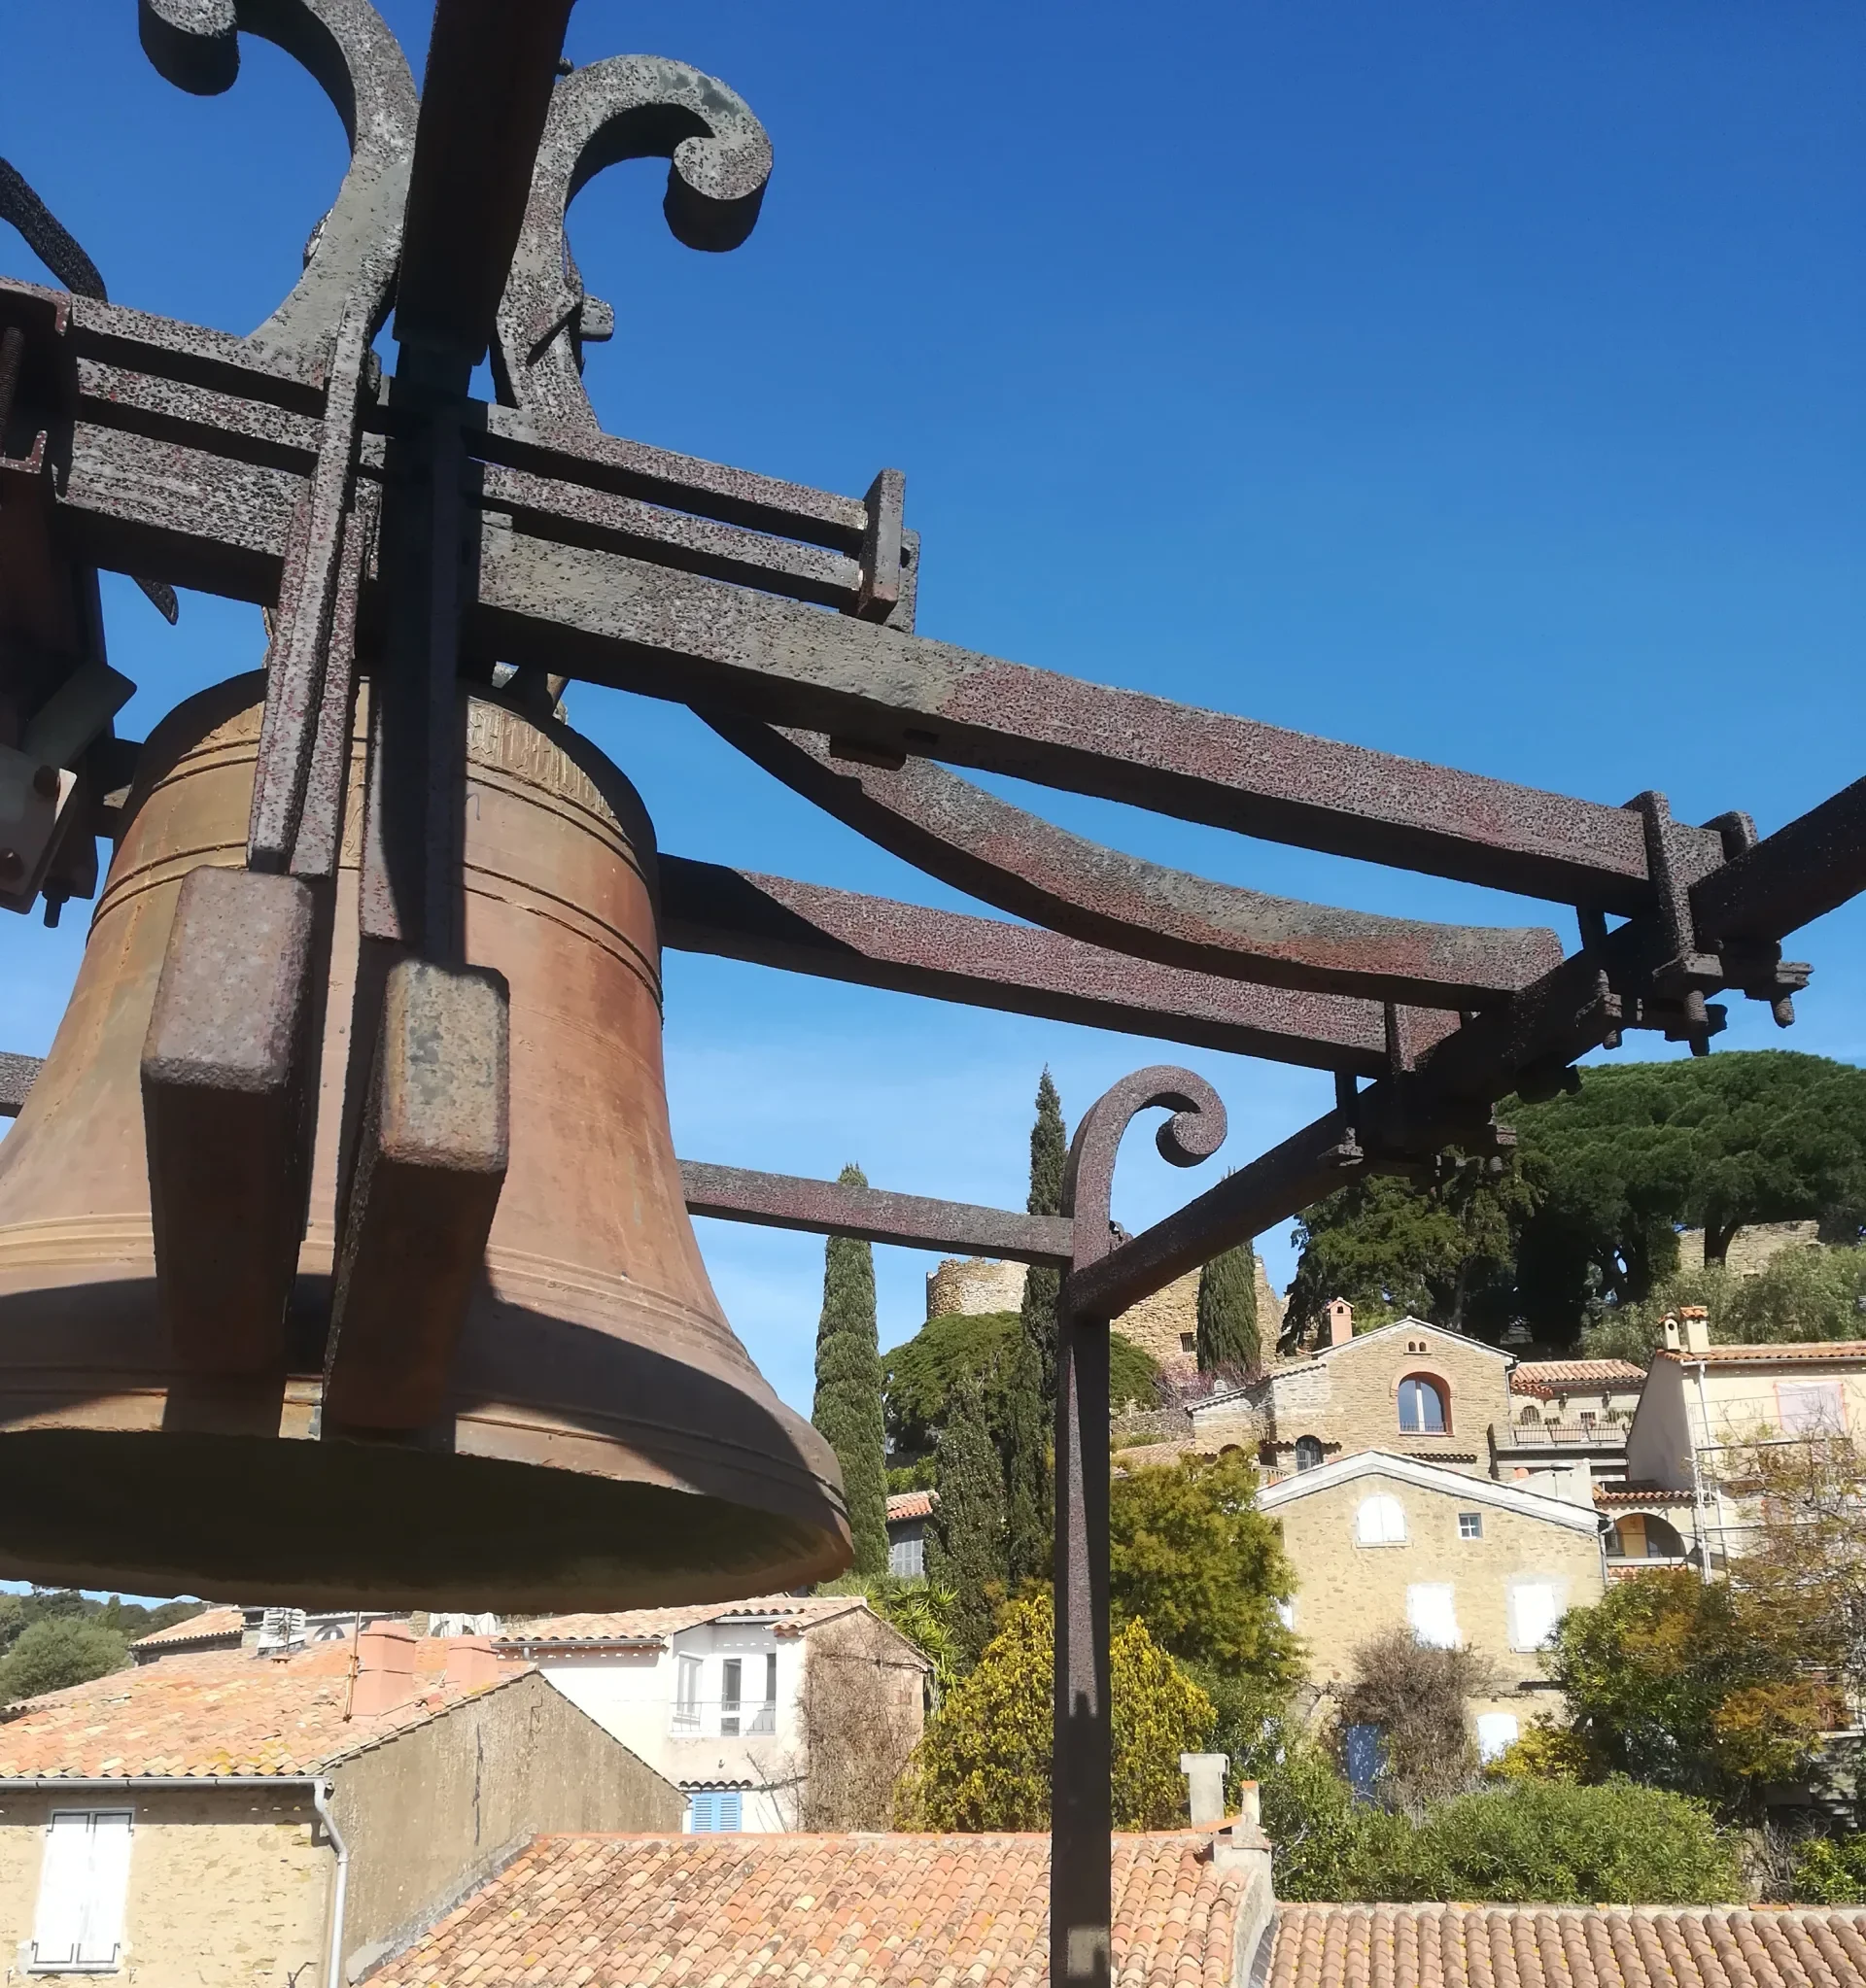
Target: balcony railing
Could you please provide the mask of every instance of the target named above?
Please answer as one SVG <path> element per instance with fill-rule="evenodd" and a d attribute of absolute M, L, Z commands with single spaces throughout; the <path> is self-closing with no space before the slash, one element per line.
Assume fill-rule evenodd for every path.
<path fill-rule="evenodd" d="M 686 1738 L 733 1738 L 775 1734 L 777 1728 L 777 1700 L 699 1699 L 671 1701 L 670 1735 Z"/>
<path fill-rule="evenodd" d="M 1492 1431 L 1493 1444 L 1500 1448 L 1625 1447 L 1627 1423 L 1602 1422 L 1553 1422 L 1494 1424 Z"/>

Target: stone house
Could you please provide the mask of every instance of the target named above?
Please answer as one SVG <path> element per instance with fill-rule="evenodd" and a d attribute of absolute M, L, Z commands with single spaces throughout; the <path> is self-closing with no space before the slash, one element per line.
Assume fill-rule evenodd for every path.
<path fill-rule="evenodd" d="M 1584 1464 L 1592 1485 L 1614 1486 L 1626 1478 L 1626 1438 L 1645 1379 L 1645 1369 L 1620 1359 L 1566 1359 L 1542 1361 L 1518 1360 L 1508 1376 L 1512 1399 L 1510 1421 L 1493 1426 L 1491 1447 L 1494 1474 L 1503 1478 L 1520 1477 L 1564 1463 Z"/>
<path fill-rule="evenodd" d="M 1473 1648 L 1492 1660 L 1501 1679 L 1497 1695 L 1474 1705 L 1479 1745 L 1488 1757 L 1511 1742 L 1538 1709 L 1551 1709 L 1539 1653 L 1564 1611 L 1597 1602 L 1606 1589 L 1600 1521 L 1590 1504 L 1473 1474 L 1467 1468 L 1415 1456 L 1364 1450 L 1264 1486 L 1259 1508 L 1276 1520 L 1300 1582 L 1284 1618 L 1304 1641 L 1311 1684 L 1320 1700 L 1350 1678 L 1355 1647 L 1378 1633 L 1404 1627 L 1422 1643 Z"/>
<path fill-rule="evenodd" d="M 886 1499 L 885 1522 L 889 1551 L 888 1573 L 899 1578 L 916 1579 L 925 1575 L 925 1541 L 938 1501 L 938 1492 L 930 1489 L 889 1494 Z"/>
<path fill-rule="evenodd" d="M 917 1648 L 875 1614 L 862 1597 L 776 1595 L 738 1601 L 548 1618 L 510 1626 L 495 1642 L 501 1654 L 535 1662 L 549 1684 L 682 1792 L 688 1833 L 770 1833 L 797 1829 L 807 1805 L 806 1783 L 848 1771 L 857 1753 L 868 1763 L 893 1761 L 888 1785 L 922 1731 L 933 1668 Z"/>
<path fill-rule="evenodd" d="M 1330 1342 L 1303 1356 L 1279 1363 L 1251 1383 L 1189 1403 L 1192 1448 L 1208 1453 L 1240 1446 L 1258 1457 L 1267 1479 L 1303 1472 L 1359 1451 L 1379 1450 L 1425 1459 L 1470 1474 L 1489 1474 L 1492 1425 L 1510 1423 L 1512 1355 L 1505 1351 L 1408 1317 L 1369 1332 L 1354 1333 L 1352 1308 L 1337 1299 L 1329 1308 Z"/>
<path fill-rule="evenodd" d="M 235 1649 L 169 1657 L 8 1708 L 0 1721 L 0 1928 L 20 1975 L 122 1975 L 144 1988 L 253 1988 L 354 1981 L 499 1868 L 541 1830 L 677 1830 L 683 1806 L 679 1793 L 550 1688 L 531 1665 L 500 1660 L 485 1641 L 418 1641 L 403 1625 L 382 1623 L 350 1639 L 274 1658 Z"/>
<path fill-rule="evenodd" d="M 1755 1516 L 1719 1482 L 1733 1469 L 1734 1454 L 1762 1435 L 1857 1438 L 1866 1427 L 1866 1340 L 1751 1345 L 1710 1345 L 1704 1316 L 1687 1310 L 1679 1325 L 1667 1324 L 1668 1344 L 1656 1354 L 1628 1434 L 1626 1489 L 1651 1500 L 1655 1516 L 1661 1493 L 1671 1501 L 1665 1522 L 1688 1521 L 1684 1550 L 1696 1561 L 1707 1552 L 1713 1569 L 1743 1551 Z"/>

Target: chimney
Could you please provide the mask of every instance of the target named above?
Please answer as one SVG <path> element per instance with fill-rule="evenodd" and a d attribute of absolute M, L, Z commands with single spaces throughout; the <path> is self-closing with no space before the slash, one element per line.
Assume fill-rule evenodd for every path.
<path fill-rule="evenodd" d="M 1237 1906 L 1232 1946 L 1236 1962 L 1232 1979 L 1261 1980 L 1265 1973 L 1266 1948 L 1275 1929 L 1272 1846 L 1261 1829 L 1260 1788 L 1256 1780 L 1241 1783 L 1239 1815 L 1217 1831 L 1213 1838 L 1213 1865 L 1215 1872 L 1238 1875 L 1244 1881 Z"/>
<path fill-rule="evenodd" d="M 418 1695 L 415 1668 L 416 1637 L 406 1623 L 380 1619 L 363 1627 L 357 1639 L 357 1666 L 351 1697 L 351 1716 L 360 1718 L 377 1716 L 412 1701 Z"/>
<path fill-rule="evenodd" d="M 1342 1299 L 1337 1298 L 1330 1301 L 1325 1309 L 1325 1316 L 1329 1329 L 1329 1342 L 1331 1347 L 1348 1343 L 1354 1335 L 1352 1306 Z"/>
<path fill-rule="evenodd" d="M 494 1683 L 499 1675 L 499 1662 L 491 1638 L 484 1636 L 448 1638 L 445 1685 L 450 1690 L 474 1690 Z"/>
<path fill-rule="evenodd" d="M 1230 1757 L 1222 1753 L 1185 1753 L 1180 1754 L 1180 1770 L 1188 1779 L 1191 1820 L 1193 1829 L 1212 1827 L 1222 1823 L 1225 1813 L 1224 1789 Z"/>
<path fill-rule="evenodd" d="M 1681 1350 L 1681 1340 L 1678 1322 L 1676 1317 L 1668 1315 L 1662 1321 L 1662 1338 L 1664 1350 L 1676 1352 Z"/>
<path fill-rule="evenodd" d="M 1679 1306 L 1678 1317 L 1682 1326 L 1684 1350 L 1699 1354 L 1707 1353 L 1710 1345 L 1707 1308 L 1702 1306 Z"/>

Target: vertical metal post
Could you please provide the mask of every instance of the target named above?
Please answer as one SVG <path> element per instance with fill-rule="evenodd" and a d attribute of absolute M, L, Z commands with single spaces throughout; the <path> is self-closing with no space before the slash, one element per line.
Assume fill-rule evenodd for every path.
<path fill-rule="evenodd" d="M 1109 1489 L 1110 1341 L 1106 1321 L 1073 1316 L 1066 1276 L 1057 1300 L 1057 1382 L 1055 1429 L 1054 1590 L 1055 1637 L 1051 1883 L 1051 1981 L 1104 1988 L 1110 1979 L 1112 1766 L 1109 1633 Z"/>

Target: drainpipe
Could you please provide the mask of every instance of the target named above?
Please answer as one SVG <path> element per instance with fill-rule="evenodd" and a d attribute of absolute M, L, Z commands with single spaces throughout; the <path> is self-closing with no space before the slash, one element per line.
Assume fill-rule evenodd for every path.
<path fill-rule="evenodd" d="M 1701 1557 L 1701 1579 L 1706 1586 L 1711 1583 L 1710 1549 L 1703 1527 L 1705 1497 L 1700 1461 L 1700 1446 L 1694 1441 L 1692 1448 L 1692 1470 Z M 1706 1381 L 1707 1363 L 1701 1359 L 1695 1365 L 1704 1448 L 1709 1449 L 1710 1430 Z M 1715 1491 L 1718 1534 L 1721 1539 L 1726 1529 L 1720 1481 Z"/>
<path fill-rule="evenodd" d="M 340 1832 L 329 1804 L 333 1784 L 327 1779 L 313 1782 L 313 1803 L 336 1853 L 336 1873 L 331 1907 L 328 1946 L 323 1988 L 344 1988 L 342 1976 L 342 1938 L 349 1868 L 349 1848 Z"/>

